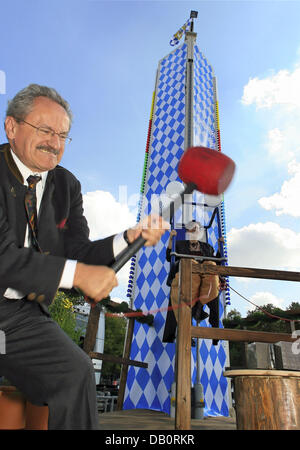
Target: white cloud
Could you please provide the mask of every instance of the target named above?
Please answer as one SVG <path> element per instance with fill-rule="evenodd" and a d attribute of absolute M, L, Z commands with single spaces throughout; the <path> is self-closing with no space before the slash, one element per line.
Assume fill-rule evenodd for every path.
<path fill-rule="evenodd" d="M 272 126 L 266 133 L 265 147 L 272 162 L 280 165 L 280 169 L 288 170 L 289 178 L 285 180 L 279 190 L 272 195 L 260 198 L 259 201 L 260 206 L 269 211 L 275 210 L 277 217 L 284 214 L 296 217 L 300 217 L 300 206 L 299 202 L 300 192 L 300 165 L 296 162 L 300 160 L 300 88 L 300 65 L 298 62 L 292 70 L 281 70 L 271 76 L 260 79 L 258 77 L 250 79 L 243 91 L 242 103 L 246 105 L 255 104 L 257 109 L 268 109 L 265 119 L 262 116 L 262 122 Z"/>
<path fill-rule="evenodd" d="M 232 228 L 228 234 L 228 244 L 229 264 L 232 266 L 249 267 L 257 268 L 300 271 L 300 234 L 272 222 L 251 224 L 240 229 Z"/>
<path fill-rule="evenodd" d="M 128 205 L 117 202 L 111 193 L 104 191 L 97 191 L 89 192 L 83 195 L 83 201 L 84 213 L 88 221 L 90 232 L 90 238 L 93 240 L 106 237 L 110 235 L 118 233 L 136 224 L 136 217 L 129 209 Z"/>
<path fill-rule="evenodd" d="M 277 216 L 285 214 L 295 217 L 300 217 L 300 201 L 299 203 L 300 195 L 300 164 L 295 161 L 291 161 L 288 166 L 288 172 L 291 176 L 291 178 L 283 182 L 280 192 L 278 192 L 268 197 L 263 197 L 258 200 L 259 204 L 265 209 L 269 211 L 274 209 Z"/>
<path fill-rule="evenodd" d="M 110 192 L 98 191 L 89 192 L 83 196 L 84 213 L 90 229 L 90 239 L 93 240 L 106 237 L 115 234 L 119 233 L 130 227 L 134 226 L 136 222 L 136 215 L 131 212 L 127 204 L 118 202 Z M 127 286 L 129 275 L 130 261 L 123 266 L 117 274 L 119 285 Z"/>
<path fill-rule="evenodd" d="M 248 299 L 256 305 L 262 307 L 268 304 L 271 304 L 276 307 L 283 308 L 284 308 L 285 299 L 279 298 L 270 292 L 264 291 L 259 291 L 261 292 L 257 292 Z M 255 306 L 248 303 L 249 305 L 249 310 L 254 310 Z"/>
<path fill-rule="evenodd" d="M 229 265 L 231 266 L 294 271 L 300 272 L 300 234 L 272 222 L 261 223 L 251 224 L 240 229 L 232 228 L 227 235 L 228 243 Z M 290 284 L 285 281 L 278 284 L 276 280 L 268 280 L 251 278 L 233 277 L 230 282 L 243 296 L 251 301 L 256 305 L 261 306 L 270 303 L 281 308 L 286 308 L 290 302 Z M 256 307 L 243 300 L 239 308 L 253 309 Z M 240 302 L 240 297 L 232 292 L 234 304 Z M 268 286 L 280 291 L 280 294 L 270 292 Z M 286 289 L 283 290 L 282 283 L 286 283 Z M 252 291 L 252 296 L 247 292 Z"/>
<path fill-rule="evenodd" d="M 267 131 L 265 147 L 273 161 L 278 163 L 287 162 L 300 156 L 300 129 L 299 125 L 300 119 L 300 64 L 297 64 L 292 71 L 282 70 L 268 77 L 260 79 L 257 77 L 251 78 L 244 87 L 242 99 L 242 103 L 247 106 L 254 104 L 257 110 L 265 109 L 269 111 L 262 120 L 272 124 L 272 128 Z"/>
<path fill-rule="evenodd" d="M 269 156 L 275 161 L 280 163 L 289 162 L 294 158 L 296 154 L 300 154 L 300 146 L 297 142 L 297 139 L 294 138 L 295 133 L 300 136 L 300 132 L 295 129 L 284 129 L 274 128 L 269 130 L 267 136 L 266 146 Z"/>
<path fill-rule="evenodd" d="M 251 78 L 244 88 L 242 103 L 246 105 L 256 104 L 257 109 L 265 108 L 269 109 L 277 105 L 283 106 L 289 109 L 296 108 L 300 108 L 300 92 L 299 88 L 300 82 L 300 67 L 298 65 L 293 71 L 281 70 L 277 73 L 264 79 L 255 78 Z"/>

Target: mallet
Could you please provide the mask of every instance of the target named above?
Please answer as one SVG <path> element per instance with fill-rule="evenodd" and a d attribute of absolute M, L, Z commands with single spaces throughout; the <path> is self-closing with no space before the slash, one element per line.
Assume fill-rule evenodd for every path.
<path fill-rule="evenodd" d="M 224 192 L 229 185 L 233 177 L 235 169 L 235 163 L 226 155 L 218 151 L 205 147 L 191 147 L 184 152 L 178 166 L 178 174 L 180 178 L 186 185 L 184 191 L 168 206 L 174 215 L 175 210 L 174 205 L 177 204 L 179 199 L 183 200 L 185 194 L 191 194 L 195 189 L 205 194 L 214 195 L 218 195 Z M 138 250 L 143 247 L 147 240 L 140 236 L 117 256 L 111 268 L 117 273 Z M 161 212 L 162 217 L 167 208 Z"/>

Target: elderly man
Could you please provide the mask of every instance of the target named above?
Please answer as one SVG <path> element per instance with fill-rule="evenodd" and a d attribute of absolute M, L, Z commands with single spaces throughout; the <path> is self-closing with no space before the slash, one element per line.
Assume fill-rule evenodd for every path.
<path fill-rule="evenodd" d="M 69 138 L 72 116 L 68 103 L 52 88 L 32 84 L 18 93 L 8 105 L 4 128 L 9 142 L 0 146 L 0 328 L 6 335 L 6 354 L 0 354 L 0 375 L 5 376 L 24 393 L 28 400 L 35 404 L 49 406 L 49 429 L 98 429 L 94 371 L 89 357 L 73 343 L 50 317 L 47 309 L 59 288 L 78 288 L 87 296 L 97 302 L 106 297 L 117 284 L 116 274 L 110 267 L 116 255 L 141 234 L 147 240 L 146 245 L 155 245 L 168 226 L 157 217 L 151 218 L 151 228 L 141 224 L 120 234 L 92 242 L 88 239 L 89 231 L 83 212 L 81 186 L 75 176 L 59 165 Z"/>

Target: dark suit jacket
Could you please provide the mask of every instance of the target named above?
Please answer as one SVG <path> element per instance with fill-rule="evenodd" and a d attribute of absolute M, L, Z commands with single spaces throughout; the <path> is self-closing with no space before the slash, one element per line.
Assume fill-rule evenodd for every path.
<path fill-rule="evenodd" d="M 66 259 L 75 259 L 88 264 L 111 265 L 114 261 L 112 245 L 113 236 L 93 242 L 89 241 L 89 229 L 83 213 L 81 187 L 79 182 L 72 173 L 58 165 L 54 170 L 49 171 L 38 217 L 38 238 L 43 254 L 37 252 L 29 248 L 24 248 L 25 231 L 27 223 L 24 199 L 26 188 L 23 184 L 23 179 L 11 156 L 9 144 L 2 144 L 0 148 L 0 300 L 8 286 L 21 291 L 26 295 L 34 292 L 36 296 L 43 295 L 45 304 L 49 305 L 56 294 Z"/>
<path fill-rule="evenodd" d="M 176 241 L 176 253 L 189 255 L 194 254 L 190 251 L 189 244 L 189 240 L 182 240 L 180 241 Z M 213 247 L 209 244 L 204 242 L 199 241 L 200 243 L 201 255 L 207 257 L 211 256 L 212 258 L 214 255 L 214 251 Z M 178 271 L 180 258 L 175 257 L 175 264 L 170 266 L 170 272 L 167 281 L 167 285 L 171 286 L 172 281 Z M 166 260 L 171 263 L 171 257 L 170 253 L 173 251 L 167 247 L 166 254 Z M 200 254 L 197 252 L 193 253 L 198 256 Z M 219 254 L 216 255 L 219 256 Z"/>

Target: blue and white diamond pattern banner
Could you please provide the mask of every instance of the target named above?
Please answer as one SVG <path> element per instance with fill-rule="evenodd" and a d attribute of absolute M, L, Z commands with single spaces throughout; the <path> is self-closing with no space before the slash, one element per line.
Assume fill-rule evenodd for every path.
<path fill-rule="evenodd" d="M 134 367 L 129 367 L 123 409 L 141 408 L 152 409 L 170 413 L 170 395 L 171 385 L 174 380 L 175 343 L 164 344 L 162 340 L 169 299 L 170 290 L 166 283 L 170 267 L 165 257 L 169 233 L 166 233 L 155 247 L 142 249 L 137 253 L 134 278 L 135 281 L 132 296 L 134 308 L 146 311 L 154 311 L 154 327 L 135 322 L 130 358 L 149 363 L 147 369 Z M 153 199 L 164 193 L 168 184 L 173 181 L 178 181 L 177 166 L 184 150 L 185 122 L 185 86 L 187 47 L 185 43 L 159 62 L 156 86 L 156 93 L 152 125 L 142 216 L 150 213 Z M 194 122 L 195 126 L 194 139 L 198 142 L 213 148 L 215 144 L 214 104 L 212 82 L 212 69 L 198 49 L 195 49 L 194 98 Z M 202 365 L 201 380 L 204 388 L 207 413 L 228 415 L 226 396 L 227 383 L 225 386 L 221 377 L 225 362 L 225 353 L 221 342 L 216 346 L 212 346 L 211 341 L 201 340 L 201 354 Z M 209 242 L 216 250 L 219 233 L 218 216 L 217 214 L 209 231 Z M 193 347 L 192 370 L 192 380 L 194 383 L 196 374 L 195 361 L 195 350 Z M 205 223 L 209 222 L 212 212 L 205 212 Z"/>
<path fill-rule="evenodd" d="M 217 345 L 213 345 L 212 340 L 202 339 L 200 346 L 200 356 L 201 360 L 200 369 L 200 380 L 203 388 L 205 403 L 205 415 L 221 415 L 228 416 L 229 412 L 228 401 L 228 385 L 227 380 L 223 375 L 226 359 L 226 354 L 225 343 L 222 341 L 218 341 Z M 217 212 L 211 226 L 207 231 L 208 237 L 208 242 L 214 249 L 216 254 L 218 250 L 218 238 L 221 234 L 219 215 L 221 214 L 219 206 Z M 223 293 L 220 293 L 219 300 L 219 328 L 223 328 L 222 320 L 224 313 L 224 303 L 225 299 Z M 196 349 L 192 348 L 192 362 L 194 365 L 192 368 L 192 382 L 196 381 Z M 205 209 L 204 215 L 205 217 L 205 224 L 209 224 L 214 210 Z M 201 326 L 210 326 L 208 318 L 201 322 Z M 209 313 L 209 309 L 206 304 L 204 311 Z"/>
<path fill-rule="evenodd" d="M 127 384 L 123 408 L 127 409 L 136 408 L 149 408 L 170 413 L 170 390 L 174 377 L 175 344 L 166 344 L 162 343 L 163 332 L 169 299 L 169 288 L 166 284 L 170 266 L 166 259 L 166 249 L 168 238 L 167 232 L 154 248 L 142 248 L 137 255 L 134 292 L 134 307 L 147 311 L 159 310 L 154 316 L 154 326 L 152 327 L 136 322 L 135 326 L 130 358 L 148 362 L 148 369 L 143 369 L 131 367 L 128 371 Z M 184 150 L 185 116 L 185 79 L 186 43 L 159 62 L 152 131 L 150 145 L 149 158 L 143 209 L 143 214 L 148 214 L 153 197 L 160 195 L 164 192 L 169 182 L 179 180 L 176 169 Z"/>
<path fill-rule="evenodd" d="M 214 149 L 216 148 L 215 114 L 215 106 L 213 86 L 213 80 L 214 74 L 211 66 L 203 54 L 199 50 L 197 46 L 194 47 L 194 146 L 200 146 L 200 145 Z"/>
<path fill-rule="evenodd" d="M 211 66 L 201 51 L 195 45 L 194 50 L 194 119 L 194 145 L 202 145 L 217 150 L 215 104 L 214 87 L 213 83 L 214 73 Z M 220 340 L 217 345 L 212 345 L 212 340 L 202 340 L 200 348 L 201 361 L 200 368 L 200 380 L 203 387 L 205 403 L 205 413 L 211 415 L 228 415 L 228 401 L 227 380 L 223 375 L 223 371 L 225 366 L 226 354 L 224 343 Z M 220 219 L 221 209 L 219 206 L 210 228 L 207 229 L 208 243 L 213 247 L 216 255 L 218 249 L 218 238 L 222 235 Z M 222 320 L 224 313 L 224 295 L 221 293 L 219 297 L 219 327 L 222 328 Z M 214 208 L 204 208 L 204 223 L 209 225 L 214 209 Z M 196 381 L 196 350 L 193 349 L 194 368 L 192 370 L 192 381 Z M 201 326 L 209 326 L 209 320 L 202 321 Z M 204 311 L 209 312 L 208 306 L 205 306 Z"/>

